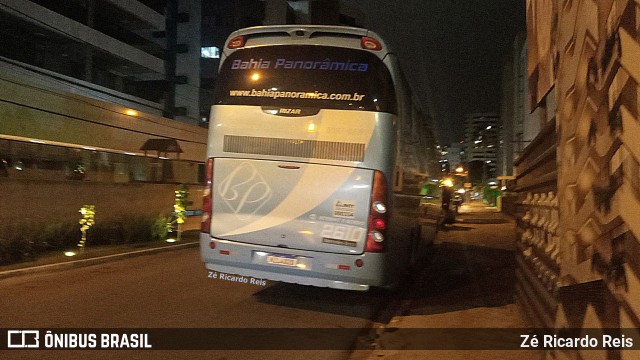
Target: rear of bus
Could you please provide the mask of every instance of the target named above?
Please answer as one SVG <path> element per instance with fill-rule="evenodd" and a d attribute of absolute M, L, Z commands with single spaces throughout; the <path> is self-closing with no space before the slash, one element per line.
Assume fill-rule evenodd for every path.
<path fill-rule="evenodd" d="M 389 190 L 395 151 L 396 96 L 390 62 L 385 45 L 377 36 L 363 29 L 319 26 L 271 26 L 239 30 L 230 36 L 224 49 L 211 112 L 206 172 L 207 184 L 200 241 L 202 259 L 209 270 L 249 277 L 309 285 L 366 291 L 370 286 L 387 286 L 397 272 L 403 246 L 389 238 L 391 218 Z"/>

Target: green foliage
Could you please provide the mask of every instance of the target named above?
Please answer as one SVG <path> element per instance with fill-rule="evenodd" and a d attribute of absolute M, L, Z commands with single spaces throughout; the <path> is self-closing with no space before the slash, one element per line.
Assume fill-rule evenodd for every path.
<path fill-rule="evenodd" d="M 181 226 L 185 221 L 187 217 L 186 212 L 187 207 L 193 203 L 188 198 L 189 194 L 187 185 L 181 184 L 178 190 L 175 191 L 175 199 L 173 217 L 173 221 L 169 224 L 171 228 L 169 232 L 177 231 L 177 240 L 180 241 L 182 232 Z"/>
<path fill-rule="evenodd" d="M 193 203 L 188 198 L 189 195 L 188 190 L 188 186 L 184 184 L 181 184 L 178 190 L 175 191 L 175 199 L 174 210 L 175 222 L 179 225 L 183 223 L 186 219 L 186 208 Z"/>
<path fill-rule="evenodd" d="M 497 199 L 500 195 L 500 191 L 496 189 L 493 189 L 489 186 L 484 186 L 482 190 L 483 190 L 483 194 L 484 202 L 492 205 L 496 205 Z"/>
<path fill-rule="evenodd" d="M 91 246 L 109 245 L 116 244 L 122 244 L 124 239 L 122 224 L 120 220 L 105 221 L 97 222 L 93 227 L 91 231 L 91 240 L 89 244 Z"/>
<path fill-rule="evenodd" d="M 85 231 L 89 229 L 90 227 L 94 225 L 95 221 L 94 219 L 95 215 L 95 206 L 93 205 L 84 205 L 79 211 L 82 215 L 82 217 L 79 222 L 81 226 L 81 231 Z"/>
<path fill-rule="evenodd" d="M 32 226 L 35 232 L 40 235 L 39 242 L 39 246 L 41 251 L 55 250 L 56 249 L 71 247 L 77 242 L 77 225 L 71 221 L 66 222 L 61 222 L 49 224 L 46 224 L 42 227 L 36 226 Z"/>
<path fill-rule="evenodd" d="M 166 240 L 170 232 L 175 231 L 170 217 L 158 216 L 155 220 L 152 226 L 152 235 L 154 240 L 161 241 Z"/>
<path fill-rule="evenodd" d="M 170 229 L 170 221 L 168 217 L 162 215 L 156 216 L 146 216 L 141 215 L 137 216 L 128 216 L 106 222 L 98 222 L 92 229 L 91 244 L 100 245 L 125 244 L 139 243 L 165 240 Z"/>
<path fill-rule="evenodd" d="M 21 261 L 33 257 L 34 253 L 35 242 L 33 240 L 33 234 L 27 229 L 28 236 L 25 237 L 17 236 L 18 227 L 10 225 L 0 229 L 1 232 L 0 237 L 0 264 Z"/>
<path fill-rule="evenodd" d="M 77 241 L 77 226 L 72 222 L 63 222 L 45 225 L 38 223 L 29 222 L 21 224 L 8 224 L 0 225 L 0 265 L 18 262 L 32 259 L 44 252 L 71 246 Z"/>
<path fill-rule="evenodd" d="M 421 188 L 420 195 L 427 196 L 434 196 L 436 192 L 438 189 L 438 185 L 434 183 L 430 182 L 425 182 L 422 186 Z"/>
<path fill-rule="evenodd" d="M 138 216 L 121 222 L 122 226 L 123 242 L 126 243 L 134 243 L 156 241 L 162 241 L 166 239 L 169 228 L 169 218 L 162 216 L 153 217 L 145 216 Z"/>
<path fill-rule="evenodd" d="M 0 224 L 0 266 L 34 259 L 47 252 L 67 250 L 77 245 L 78 240 L 78 233 L 82 225 L 77 221 L 67 221 L 47 224 L 34 222 L 19 224 Z M 96 222 L 91 226 L 88 246 L 112 245 L 161 241 L 165 240 L 169 231 L 171 230 L 170 217 L 159 215 L 141 216 L 131 216 L 113 220 Z"/>
<path fill-rule="evenodd" d="M 80 230 L 82 234 L 81 239 L 77 246 L 84 249 L 86 242 L 86 233 L 89 228 L 94 225 L 95 221 L 94 222 L 95 212 L 95 205 L 85 205 L 78 211 L 82 214 L 82 218 L 79 221 L 80 226 L 81 224 Z"/>

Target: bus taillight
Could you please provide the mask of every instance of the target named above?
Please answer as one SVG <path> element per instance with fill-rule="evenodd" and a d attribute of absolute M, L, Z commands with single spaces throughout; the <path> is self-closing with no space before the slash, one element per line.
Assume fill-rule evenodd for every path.
<path fill-rule="evenodd" d="M 212 190 L 213 168 L 213 158 L 208 158 L 206 166 L 206 175 L 205 173 L 206 184 L 203 195 L 202 215 L 201 226 L 201 232 L 209 233 L 210 231 L 212 211 Z"/>
<path fill-rule="evenodd" d="M 382 46 L 380 42 L 374 38 L 368 37 L 362 37 L 361 40 L 361 46 L 363 49 L 370 50 L 381 50 Z"/>
<path fill-rule="evenodd" d="M 387 186 L 385 178 L 382 172 L 378 171 L 375 171 L 372 189 L 371 200 L 371 207 L 369 213 L 368 225 L 369 225 L 365 251 L 368 252 L 383 252 L 385 248 L 385 239 L 387 224 Z"/>
<path fill-rule="evenodd" d="M 228 41 L 227 48 L 232 49 L 237 49 L 245 46 L 245 40 L 244 36 L 237 36 Z"/>

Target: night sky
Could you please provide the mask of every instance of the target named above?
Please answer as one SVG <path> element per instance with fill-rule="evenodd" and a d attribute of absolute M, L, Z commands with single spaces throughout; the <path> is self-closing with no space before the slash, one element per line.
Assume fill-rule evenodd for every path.
<path fill-rule="evenodd" d="M 364 26 L 378 33 L 398 55 L 401 64 L 413 90 L 417 93 L 419 99 L 427 99 L 430 95 L 435 101 L 439 139 L 444 144 L 461 140 L 463 135 L 462 121 L 465 114 L 473 112 L 500 112 L 502 66 L 505 58 L 510 51 L 517 31 L 525 31 L 525 0 L 406 0 L 402 1 L 376 0 L 343 0 L 344 3 L 361 9 L 366 16 Z"/>

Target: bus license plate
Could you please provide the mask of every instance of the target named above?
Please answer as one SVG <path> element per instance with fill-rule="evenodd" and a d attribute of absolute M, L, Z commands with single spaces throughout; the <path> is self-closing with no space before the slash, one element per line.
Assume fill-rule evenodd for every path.
<path fill-rule="evenodd" d="M 298 262 L 299 261 L 295 258 L 286 256 L 276 255 L 271 255 L 267 256 L 267 263 L 285 266 L 289 266 L 293 267 L 297 266 Z"/>

